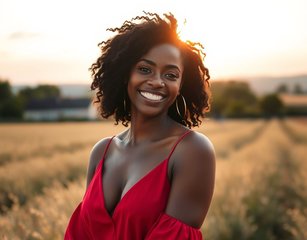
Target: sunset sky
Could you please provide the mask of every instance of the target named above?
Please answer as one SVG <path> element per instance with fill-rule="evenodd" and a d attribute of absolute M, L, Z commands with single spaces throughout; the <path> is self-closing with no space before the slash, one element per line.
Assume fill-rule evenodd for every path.
<path fill-rule="evenodd" d="M 9 80 L 12 84 L 65 83 L 87 83 L 91 80 L 88 68 L 99 54 L 98 43 L 110 35 L 105 30 L 109 27 L 115 27 L 121 25 L 125 20 L 141 14 L 143 10 L 157 13 L 172 12 L 178 19 L 183 38 L 202 42 L 205 47 L 206 57 L 205 62 L 211 73 L 212 79 L 265 76 L 285 76 L 303 74 L 307 74 L 307 0 L 236 0 L 172 1 L 168 0 L 148 1 L 139 1 L 135 0 L 125 1 L 82 0 L 0 0 L 0 78 Z"/>

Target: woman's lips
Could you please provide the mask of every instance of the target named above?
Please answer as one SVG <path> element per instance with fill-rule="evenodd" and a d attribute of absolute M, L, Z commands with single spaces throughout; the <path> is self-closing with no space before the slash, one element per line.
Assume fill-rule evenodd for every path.
<path fill-rule="evenodd" d="M 146 91 L 143 91 L 139 90 L 140 95 L 146 99 L 151 101 L 155 101 L 157 102 L 162 101 L 165 97 L 158 93 L 154 93 Z"/>

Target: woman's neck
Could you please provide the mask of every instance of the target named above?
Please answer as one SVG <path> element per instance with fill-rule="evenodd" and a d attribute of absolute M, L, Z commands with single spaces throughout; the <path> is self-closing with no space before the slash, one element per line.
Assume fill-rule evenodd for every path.
<path fill-rule="evenodd" d="M 129 145 L 134 146 L 142 143 L 146 143 L 155 141 L 160 139 L 167 135 L 170 131 L 171 127 L 174 123 L 172 119 L 167 115 L 161 116 L 154 118 L 146 118 L 134 116 L 132 114 L 131 121 L 131 125 L 126 134 L 125 139 L 126 144 Z"/>

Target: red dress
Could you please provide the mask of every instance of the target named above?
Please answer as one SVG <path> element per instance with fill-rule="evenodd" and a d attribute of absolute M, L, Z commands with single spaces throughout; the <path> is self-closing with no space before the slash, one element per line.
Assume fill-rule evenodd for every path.
<path fill-rule="evenodd" d="M 168 215 L 164 212 L 167 204 L 170 190 L 170 183 L 168 179 L 168 162 L 176 146 L 190 131 L 188 131 L 180 137 L 173 147 L 168 157 L 160 163 L 136 183 L 122 198 L 115 208 L 112 217 L 105 208 L 103 189 L 102 172 L 105 156 L 109 146 L 113 138 L 109 141 L 102 159 L 98 165 L 95 173 L 81 203 L 78 205 L 71 218 L 65 234 L 65 240 L 148 240 L 189 240 L 202 240 L 202 234 L 200 229 L 192 227 Z"/>

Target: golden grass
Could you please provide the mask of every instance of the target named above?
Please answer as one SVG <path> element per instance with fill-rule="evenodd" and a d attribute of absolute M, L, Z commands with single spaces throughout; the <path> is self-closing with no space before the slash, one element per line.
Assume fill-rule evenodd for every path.
<path fill-rule="evenodd" d="M 64 233 L 69 217 L 74 209 L 80 201 L 85 189 L 84 179 L 82 178 L 70 184 L 66 188 L 60 183 L 56 182 L 51 186 L 43 190 L 43 195 L 37 196 L 25 206 L 20 206 L 17 201 L 12 209 L 3 216 L 0 216 L 0 223 L 1 229 L 0 233 L 10 240 L 17 239 L 33 239 L 50 240 L 63 239 Z"/>
<path fill-rule="evenodd" d="M 0 142 L 0 165 L 13 160 L 22 160 L 31 158 L 34 156 L 38 156 L 47 157 L 54 154 L 56 152 L 67 152 L 78 151 L 78 149 L 91 146 L 101 138 L 112 135 L 125 127 L 121 126 L 115 126 L 111 121 L 106 121 L 102 122 L 97 122 L 57 123 L 46 123 L 6 124 L 0 124 L 0 131 L 1 135 Z"/>
<path fill-rule="evenodd" d="M 297 162 L 301 171 L 297 175 L 296 183 L 302 183 L 302 179 L 307 179 L 306 169 L 307 167 L 307 162 L 302 160 L 306 154 L 306 144 L 300 146 L 294 143 L 290 137 L 283 131 L 280 125 L 277 121 L 270 121 L 262 133 L 251 142 L 240 149 L 232 152 L 226 158 L 217 160 L 216 186 L 211 207 L 206 220 L 203 226 L 203 232 L 207 239 L 221 239 L 221 236 L 230 235 L 229 224 L 237 224 L 240 228 L 240 239 L 249 239 L 248 236 L 255 230 L 255 226 L 245 216 L 247 208 L 242 204 L 243 200 L 257 184 L 266 184 L 262 180 L 274 172 L 279 164 L 282 158 L 288 157 L 286 160 Z M 300 227 L 297 229 L 289 227 L 294 235 L 301 236 L 299 239 L 304 239 L 307 235 L 303 222 L 306 223 L 307 217 L 301 213 L 306 212 L 307 208 L 301 209 L 293 209 L 288 209 L 289 212 Z M 260 199 L 259 204 L 268 202 L 268 196 L 264 194 Z M 303 195 L 306 189 L 307 184 L 303 183 L 299 192 Z M 270 186 L 264 186 L 269 192 Z M 293 182 L 293 188 L 298 186 Z M 290 157 L 284 155 L 286 152 Z M 230 237 L 224 239 L 232 239 Z M 218 144 L 217 147 L 222 147 Z"/>
<path fill-rule="evenodd" d="M 4 213 L 0 217 L 0 238 L 9 239 L 63 239 L 63 235 L 69 219 L 73 211 L 81 200 L 84 192 L 86 167 L 91 146 L 100 138 L 112 135 L 123 130 L 122 126 L 115 127 L 110 121 L 102 123 L 75 123 L 21 124 L 8 124 L 0 125 L 1 138 L 0 143 L 2 147 L 0 151 L 13 157 L 0 166 L 0 196 L 4 193 L 10 194 L 13 205 Z M 215 145 L 217 156 L 216 186 L 211 207 L 202 229 L 205 239 L 230 239 L 237 225 L 241 239 L 246 239 L 257 230 L 252 220 L 246 217 L 247 207 L 243 200 L 255 189 L 260 186 L 267 191 L 271 189 L 263 180 L 268 176 L 282 170 L 285 177 L 281 180 L 284 185 L 291 181 L 293 189 L 298 191 L 303 198 L 307 199 L 307 182 L 306 141 L 297 142 L 293 136 L 305 134 L 307 127 L 294 120 L 286 120 L 281 124 L 277 120 L 267 121 L 258 120 L 254 121 L 247 120 L 218 122 L 211 120 L 207 120 L 202 127 L 194 129 L 207 135 Z M 307 217 L 307 208 L 303 206 L 286 209 L 286 214 L 297 226 L 285 225 L 297 240 L 307 239 L 306 225 Z M 295 175 L 289 175 L 286 168 L 280 168 L 290 163 L 297 164 L 298 169 Z M 259 205 L 266 205 L 270 200 L 268 195 L 264 194 L 259 198 Z M 20 195 L 24 196 L 27 200 L 24 205 L 20 205 Z M 21 161 L 18 157 L 23 155 L 28 156 Z M 36 154 L 43 151 L 45 154 Z"/>
<path fill-rule="evenodd" d="M 261 132 L 265 126 L 265 121 L 245 120 L 236 120 L 238 121 L 223 122 L 223 121 L 216 125 L 216 130 L 211 132 L 205 131 L 207 130 L 201 131 L 208 135 L 212 142 L 216 148 L 217 159 L 226 158 L 232 151 L 237 150 L 254 139 Z"/>
<path fill-rule="evenodd" d="M 86 169 L 88 162 L 89 149 L 70 154 L 66 153 L 66 154 L 55 155 L 52 157 L 47 159 L 39 158 L 34 158 L 24 162 L 13 162 L 4 166 L 5 167 L 0 168 L 0 179 L 1 183 L 0 188 L 0 205 L 10 205 L 12 196 L 16 197 L 22 205 L 23 204 L 36 195 L 41 193 L 44 187 L 51 185 L 53 181 L 58 181 L 64 184 L 68 184 L 68 182 L 76 179 L 86 174 Z"/>

